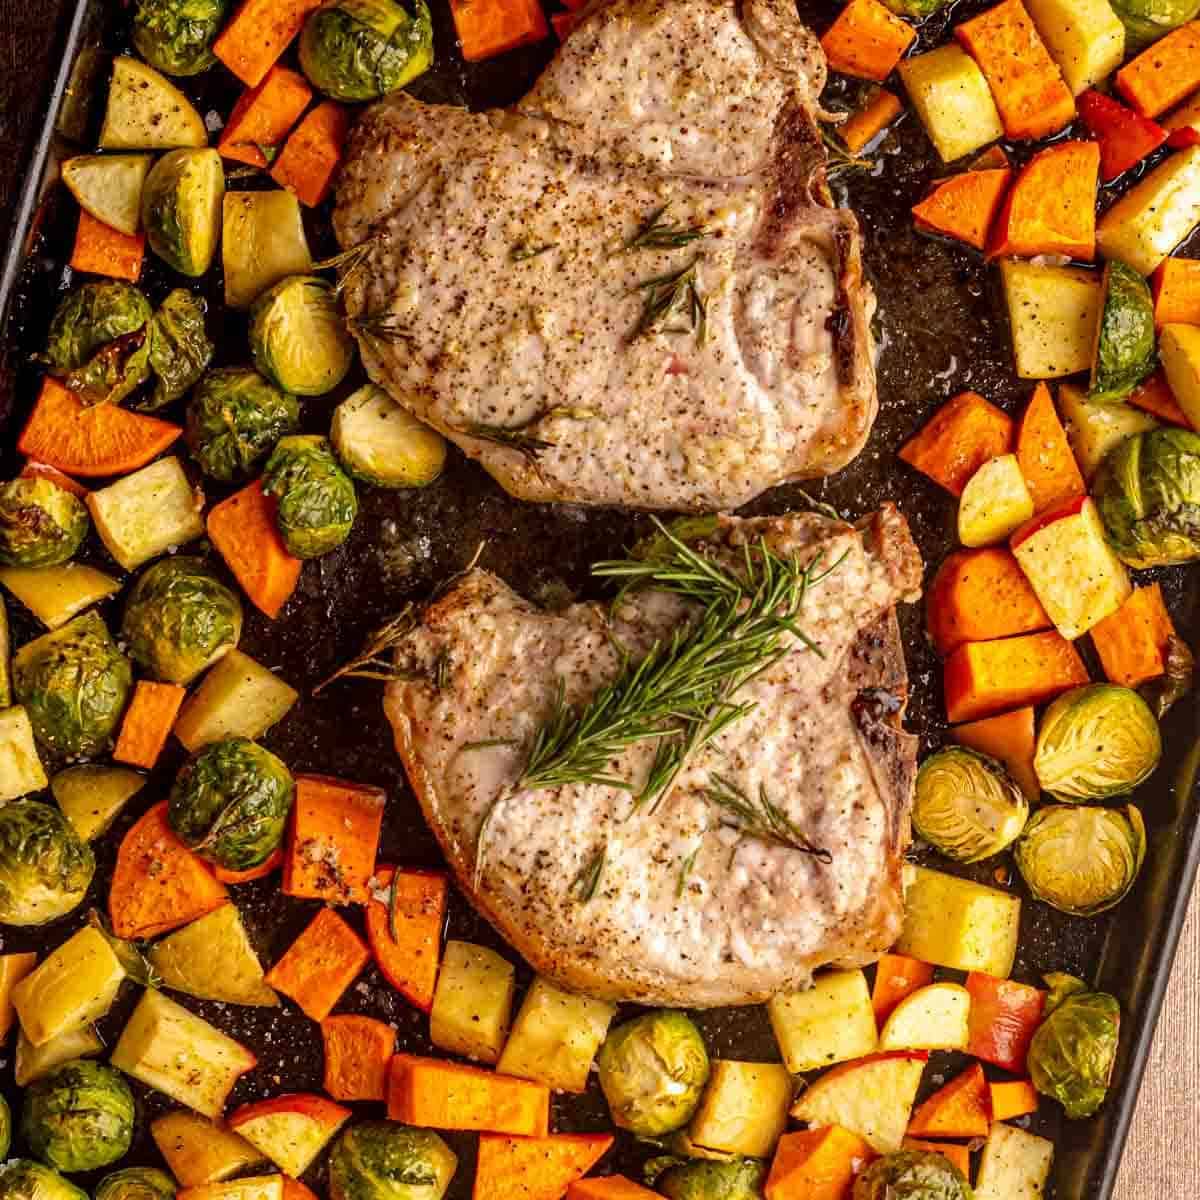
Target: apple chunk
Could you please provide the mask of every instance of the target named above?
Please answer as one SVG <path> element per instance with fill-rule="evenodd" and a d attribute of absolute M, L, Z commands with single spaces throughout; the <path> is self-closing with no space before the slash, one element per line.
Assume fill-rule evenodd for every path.
<path fill-rule="evenodd" d="M 289 1175 L 296 1178 L 304 1172 L 352 1114 L 350 1110 L 316 1094 L 296 1093 L 245 1105 L 230 1115 L 228 1126 Z"/>
<path fill-rule="evenodd" d="M 881 1050 L 902 1050 L 965 1049 L 969 1038 L 968 1022 L 970 1007 L 970 994 L 963 986 L 953 983 L 935 983 L 919 989 L 904 998 L 888 1018 L 880 1035 L 879 1046 Z"/>

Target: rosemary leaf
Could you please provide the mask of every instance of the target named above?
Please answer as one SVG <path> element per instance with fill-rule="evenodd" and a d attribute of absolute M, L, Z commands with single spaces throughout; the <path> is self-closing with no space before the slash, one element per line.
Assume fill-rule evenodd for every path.
<path fill-rule="evenodd" d="M 523 426 L 507 427 L 476 423 L 469 424 L 458 431 L 463 434 L 500 445 L 515 450 L 531 461 L 535 461 L 541 453 L 554 447 L 555 443 L 537 437 L 526 431 L 541 420 L 540 416 Z"/>
<path fill-rule="evenodd" d="M 704 792 L 705 798 L 726 813 L 728 825 L 749 835 L 809 854 L 824 864 L 832 863 L 832 854 L 827 850 L 814 846 L 783 810 L 770 799 L 765 786 L 761 783 L 757 798 L 753 799 L 743 790 L 725 776 L 713 774 Z"/>
<path fill-rule="evenodd" d="M 460 747 L 461 752 L 471 752 L 484 749 L 503 746 L 512 747 L 520 746 L 520 742 L 516 739 L 498 737 L 465 743 Z"/>
<path fill-rule="evenodd" d="M 605 866 L 607 851 L 607 847 L 602 845 L 580 872 L 574 881 L 571 888 L 572 893 L 580 903 L 588 903 L 594 896 Z"/>
<path fill-rule="evenodd" d="M 333 289 L 335 295 L 340 295 L 354 276 L 364 268 L 370 259 L 372 253 L 387 240 L 387 234 L 378 234 L 347 250 L 312 264 L 311 271 L 330 270 L 340 270 L 341 274 Z"/>
<path fill-rule="evenodd" d="M 406 604 L 396 616 L 380 629 L 369 635 L 361 652 L 312 689 L 312 695 L 316 696 L 329 685 L 341 678 L 353 678 L 389 681 L 416 681 L 424 676 L 399 666 L 384 656 L 404 639 L 415 627 L 417 618 L 412 604 Z"/>
<path fill-rule="evenodd" d="M 535 259 L 557 247 L 559 243 L 548 243 L 535 245 L 525 241 L 514 245 L 510 251 L 510 259 L 517 264 Z"/>
<path fill-rule="evenodd" d="M 693 869 L 701 847 L 698 844 L 684 860 L 680 868 L 676 892 L 676 899 L 682 898 L 685 892 L 688 879 Z"/>
<path fill-rule="evenodd" d="M 663 221 L 668 206 L 664 205 L 655 211 L 623 246 L 626 251 L 637 249 L 678 249 L 706 236 L 707 231 L 704 225 L 684 226 L 672 226 Z"/>
<path fill-rule="evenodd" d="M 449 651 L 443 650 L 437 656 L 433 665 L 432 682 L 436 691 L 441 692 L 447 688 L 453 664 Z"/>
<path fill-rule="evenodd" d="M 412 343 L 415 339 L 415 332 L 408 326 L 403 325 L 394 315 L 385 311 L 379 313 L 350 318 L 346 322 L 348 329 L 353 333 L 383 341 Z"/>
<path fill-rule="evenodd" d="M 640 284 L 633 290 L 644 294 L 643 312 L 629 339 L 634 341 L 653 332 L 674 333 L 693 333 L 701 343 L 707 338 L 707 302 L 698 289 L 697 268 L 702 258 L 697 257 L 691 264 L 677 272 L 655 277 Z"/>

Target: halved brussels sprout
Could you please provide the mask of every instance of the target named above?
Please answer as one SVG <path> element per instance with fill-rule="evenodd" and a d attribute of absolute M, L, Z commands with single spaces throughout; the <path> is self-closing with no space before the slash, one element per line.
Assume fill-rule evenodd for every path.
<path fill-rule="evenodd" d="M 42 567 L 60 565 L 74 556 L 88 531 L 90 522 L 86 507 L 75 495 L 48 479 L 39 477 L 22 477 L 0 486 L 0 564 L 9 566 Z"/>
<path fill-rule="evenodd" d="M 1040 1093 L 1061 1102 L 1069 1119 L 1081 1119 L 1092 1115 L 1103 1105 L 1111 1078 L 1118 1046 L 1121 1016 L 1119 1003 L 1110 994 L 1091 991 L 1082 981 L 1069 976 L 1046 976 L 1053 989 L 1047 1003 L 1048 1014 L 1032 1039 L 1028 1054 L 1028 1068 L 1032 1082 Z"/>
<path fill-rule="evenodd" d="M 28 1159 L 14 1158 L 0 1165 L 0 1200 L 88 1200 L 87 1193 L 70 1182 L 53 1169 Z"/>
<path fill-rule="evenodd" d="M 277 389 L 252 368 L 233 367 L 208 371 L 195 388 L 187 410 L 186 434 L 188 445 L 204 473 L 224 483 L 247 478 L 255 464 L 269 453 L 279 438 L 294 431 L 299 424 L 299 406 L 294 397 Z"/>
<path fill-rule="evenodd" d="M 230 0 L 137 0 L 133 18 L 133 42 L 139 54 L 154 67 L 168 75 L 188 76 L 200 73 L 216 61 L 210 47 L 228 12 Z"/>
<path fill-rule="evenodd" d="M 32 1083 L 25 1092 L 21 1131 L 34 1155 L 65 1173 L 101 1168 L 123 1157 L 131 1145 L 135 1118 L 134 1100 L 128 1084 L 115 1068 L 85 1058 L 66 1062 Z"/>
<path fill-rule="evenodd" d="M 1139 810 L 1131 804 L 1122 810 L 1088 806 L 1050 805 L 1039 810 L 1029 822 L 1015 848 L 1016 865 L 1034 897 L 1059 910 L 1077 916 L 1094 916 L 1118 904 L 1135 883 L 1146 855 L 1146 834 Z"/>
<path fill-rule="evenodd" d="M 334 412 L 330 434 L 336 453 L 346 469 L 354 478 L 371 485 L 387 488 L 423 487 L 434 481 L 444 469 L 447 447 L 445 439 L 435 430 L 419 421 L 380 388 L 367 383 L 338 405 Z"/>
<path fill-rule="evenodd" d="M 142 222 L 150 249 L 173 269 L 192 277 L 202 276 L 211 265 L 219 240 L 224 189 L 224 172 L 220 155 L 214 148 L 173 150 L 162 156 L 147 175 L 142 194 Z"/>
<path fill-rule="evenodd" d="M 1200 434 L 1178 429 L 1159 429 L 1127 439 L 1104 459 L 1092 488 L 1110 542 L 1126 564 L 1141 569 L 1187 562 L 1200 558 Z"/>
<path fill-rule="evenodd" d="M 213 355 L 215 347 L 208 338 L 205 324 L 206 304 L 202 298 L 181 288 L 172 290 L 164 300 L 150 323 L 149 354 L 150 366 L 157 379 L 153 393 L 147 402 L 139 406 L 148 411 L 155 411 L 183 395 L 201 378 Z"/>
<path fill-rule="evenodd" d="M 179 772 L 169 799 L 168 821 L 175 833 L 198 855 L 228 870 L 240 871 L 261 865 L 280 844 L 293 798 L 293 779 L 285 764 L 267 750 L 247 739 L 233 738 L 211 744 L 192 757 Z"/>
<path fill-rule="evenodd" d="M 425 0 L 408 0 L 412 13 L 395 0 L 328 0 L 306 20 L 299 44 L 299 56 L 302 69 L 314 86 L 335 100 L 350 102 L 374 100 L 401 88 L 428 69 L 433 62 L 433 35 L 431 14 Z"/>
<path fill-rule="evenodd" d="M 343 1131 L 333 1146 L 329 1161 L 329 1189 L 331 1200 L 441 1200 L 456 1170 L 458 1158 L 441 1137 L 430 1130 L 413 1128 L 391 1121 L 369 1121 L 354 1125 Z"/>
<path fill-rule="evenodd" d="M 599 1079 L 615 1124 L 640 1136 L 657 1136 L 680 1128 L 692 1118 L 709 1074 L 709 1060 L 703 1039 L 696 1025 L 682 1012 L 659 1010 L 633 1019 L 610 1032 L 598 1056 Z"/>
<path fill-rule="evenodd" d="M 167 1173 L 159 1169 L 146 1167 L 129 1167 L 108 1174 L 100 1181 L 95 1190 L 93 1200 L 172 1200 L 177 1191 L 175 1183 Z"/>
<path fill-rule="evenodd" d="M 647 1181 L 658 1191 L 672 1200 L 761 1200 L 767 1172 L 766 1164 L 756 1158 L 736 1157 L 725 1161 L 703 1158 L 682 1161 L 675 1158 L 649 1160 L 645 1167 Z"/>
<path fill-rule="evenodd" d="M 1200 0 L 1112 0 L 1112 7 L 1125 26 L 1128 39 L 1127 49 L 1131 51 L 1138 50 L 1184 24 L 1196 18 L 1200 11 Z"/>
<path fill-rule="evenodd" d="M 1070 691 L 1057 698 L 1044 713 L 1038 735 L 1034 766 L 1041 787 L 1058 799 L 1069 802 L 1102 799 L 1131 792 L 1153 772 L 1160 760 L 1162 749 L 1159 725 L 1146 702 L 1134 690 L 1111 684 L 1091 684 Z"/>
<path fill-rule="evenodd" d="M 21 926 L 42 925 L 71 911 L 81 903 L 94 876 L 95 862 L 93 852 L 59 811 L 51 806 L 34 800 L 19 800 L 0 807 L 0 923 Z"/>
<path fill-rule="evenodd" d="M 135 662 L 158 680 L 187 685 L 241 638 L 243 613 L 241 601 L 200 558 L 179 556 L 160 560 L 146 569 L 132 588 L 127 599 L 121 633 Z"/>
<path fill-rule="evenodd" d="M 1149 286 L 1141 274 L 1120 261 L 1112 260 L 1105 267 L 1103 289 L 1103 305 L 1098 323 L 1088 398 L 1095 403 L 1119 401 L 1126 397 L 1154 371 L 1157 361 L 1154 305 Z"/>
<path fill-rule="evenodd" d="M 25 706 L 40 747 L 56 758 L 94 755 L 105 748 L 122 715 L 132 686 L 131 664 L 114 642 L 98 612 L 91 611 L 22 647 L 14 657 L 14 689 L 18 702 Z"/>
<path fill-rule="evenodd" d="M 918 834 L 948 856 L 964 863 L 976 862 L 1004 851 L 1020 834 L 1028 818 L 1030 804 L 999 761 L 964 747 L 948 747 L 928 757 L 918 770 L 912 819 Z"/>
<path fill-rule="evenodd" d="M 853 1189 L 853 1200 L 972 1200 L 973 1192 L 963 1174 L 941 1153 L 921 1151 L 901 1151 L 878 1158 L 857 1175 Z"/>
<path fill-rule="evenodd" d="M 307 396 L 323 395 L 337 386 L 345 376 L 353 362 L 354 343 L 346 329 L 332 286 L 324 280 L 313 276 L 291 276 L 275 284 L 256 300 L 251 308 L 250 342 L 255 364 L 262 373 L 287 392 Z"/>
<path fill-rule="evenodd" d="M 316 435 L 283 437 L 275 447 L 263 473 L 264 492 L 277 498 L 277 521 L 280 533 L 289 552 L 301 559 L 318 557 L 335 549 L 349 536 L 358 508 L 354 485 L 338 464 L 326 439 Z"/>

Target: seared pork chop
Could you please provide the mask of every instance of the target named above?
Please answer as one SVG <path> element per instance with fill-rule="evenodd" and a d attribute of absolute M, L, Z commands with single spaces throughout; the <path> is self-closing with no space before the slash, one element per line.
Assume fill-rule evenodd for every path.
<path fill-rule="evenodd" d="M 366 262 L 350 279 L 345 296 L 367 370 L 395 398 L 456 442 L 520 499 L 712 512 L 734 508 L 782 481 L 832 474 L 860 452 L 877 411 L 870 318 L 875 300 L 861 273 L 859 228 L 852 213 L 832 206 L 824 180 L 825 153 L 814 115 L 825 77 L 824 54 L 789 0 L 611 0 L 593 5 L 525 100 L 513 108 L 482 113 L 425 105 L 400 92 L 368 110 L 352 137 L 339 184 L 335 227 L 343 247 L 368 246 Z"/>
<path fill-rule="evenodd" d="M 818 650 L 788 633 L 785 655 L 742 687 L 732 700 L 754 706 L 694 753 L 658 803 L 638 807 L 634 792 L 597 782 L 535 789 L 517 787 L 535 734 L 562 696 L 576 711 L 619 673 L 622 653 L 637 659 L 697 615 L 695 604 L 655 590 L 629 592 L 614 609 L 580 603 L 559 614 L 540 611 L 487 571 L 473 569 L 431 605 L 397 652 L 413 681 L 390 684 L 385 703 L 410 780 L 465 894 L 535 968 L 571 988 L 606 998 L 692 1007 L 753 1003 L 806 984 L 815 968 L 828 964 L 859 965 L 876 959 L 899 935 L 902 913 L 901 862 L 908 843 L 916 741 L 899 727 L 908 686 L 894 605 L 917 598 L 921 576 L 920 557 L 899 511 L 887 507 L 856 527 L 810 514 L 748 520 L 723 517 L 702 552 L 737 571 L 746 546 L 764 542 L 777 554 L 837 566 L 807 595 L 797 621 Z M 752 831 L 711 798 L 713 787 L 771 801 L 795 836 L 784 842 Z M 612 775 L 640 786 L 650 768 L 656 746 L 640 741 L 607 763 Z"/>

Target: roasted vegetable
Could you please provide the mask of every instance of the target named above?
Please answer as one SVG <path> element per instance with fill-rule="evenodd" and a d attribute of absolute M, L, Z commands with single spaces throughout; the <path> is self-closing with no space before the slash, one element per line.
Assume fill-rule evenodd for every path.
<path fill-rule="evenodd" d="M 1146 280 L 1137 272 L 1121 261 L 1109 261 L 1105 270 L 1100 314 L 1088 396 L 1090 401 L 1106 403 L 1124 399 L 1155 370 L 1157 363 L 1153 298 Z"/>
<path fill-rule="evenodd" d="M 1146 855 L 1146 835 L 1140 812 L 1131 804 L 1123 810 L 1073 805 L 1052 805 L 1041 808 L 1031 819 L 1015 849 L 1015 861 L 1033 896 L 1064 912 L 1079 916 L 1094 916 L 1120 903 L 1135 882 Z"/>
<path fill-rule="evenodd" d="M 38 753 L 31 723 L 24 709 L 19 706 L 9 705 L 0 711 L 0 803 L 6 803 L 46 787 L 46 775 Z"/>
<path fill-rule="evenodd" d="M 204 858 L 228 870 L 241 871 L 260 865 L 280 845 L 295 789 L 291 775 L 281 759 L 247 739 L 234 738 L 211 744 L 192 757 L 179 773 L 169 799 L 168 817 L 171 827 L 187 846 Z"/>
<path fill-rule="evenodd" d="M 148 411 L 154 411 L 182 396 L 200 379 L 212 358 L 214 346 L 207 336 L 205 321 L 206 305 L 203 299 L 183 289 L 173 289 L 164 300 L 150 323 L 149 354 L 150 367 L 156 377 L 155 387 L 148 401 L 138 407 Z"/>
<path fill-rule="evenodd" d="M 34 1082 L 25 1093 L 21 1133 L 34 1154 L 53 1167 L 66 1172 L 90 1170 L 115 1162 L 130 1149 L 136 1113 L 132 1094 L 122 1075 L 110 1066 L 83 1059 L 66 1062 Z"/>
<path fill-rule="evenodd" d="M 294 431 L 298 424 L 300 410 L 294 397 L 277 389 L 253 369 L 233 367 L 209 371 L 195 388 L 187 411 L 187 442 L 194 456 L 206 474 L 225 483 L 246 478 L 256 464 L 270 452 L 279 438 Z"/>
<path fill-rule="evenodd" d="M 0 1200 L 88 1200 L 87 1193 L 77 1187 L 51 1168 L 27 1159 L 14 1158 L 0 1165 Z"/>
<path fill-rule="evenodd" d="M 49 805 L 33 800 L 19 800 L 0 807 L 0 923 L 24 926 L 44 924 L 71 911 L 83 900 L 94 873 L 95 861 L 91 849 L 81 840 L 61 813 Z"/>
<path fill-rule="evenodd" d="M 401 88 L 428 69 L 433 62 L 433 32 L 430 12 L 425 0 L 407 0 L 412 12 L 396 0 L 328 0 L 306 20 L 299 44 L 299 56 L 302 69 L 312 84 L 334 100 L 350 102 L 374 100 Z"/>
<path fill-rule="evenodd" d="M 159 560 L 144 571 L 131 590 L 126 603 L 121 634 L 134 661 L 156 679 L 186 685 L 230 648 L 236 646 L 241 634 L 243 614 L 241 600 L 199 558 L 181 556 Z"/>
<path fill-rule="evenodd" d="M 394 1122 L 369 1121 L 354 1125 L 342 1132 L 332 1148 L 329 1161 L 329 1191 L 331 1200 L 441 1200 L 457 1167 L 457 1157 L 438 1134 L 428 1130 L 408 1127 Z"/>
<path fill-rule="evenodd" d="M 214 257 L 219 240 L 224 189 L 224 174 L 220 156 L 215 149 L 205 148 L 172 150 L 157 161 L 147 176 L 142 195 L 142 221 L 149 246 L 167 264 L 184 275 L 199 277 L 207 271 Z"/>
<path fill-rule="evenodd" d="M 260 371 L 285 391 L 304 396 L 322 395 L 337 387 L 353 363 L 354 345 L 340 313 L 332 286 L 324 280 L 313 276 L 298 275 L 286 278 L 272 286 L 255 301 L 251 309 L 250 342 L 255 364 Z"/>
<path fill-rule="evenodd" d="M 1056 974 L 1045 977 L 1051 989 L 1047 1002 L 1047 1015 L 1031 1042 L 1028 1059 L 1030 1077 L 1039 1092 L 1062 1103 L 1068 1118 L 1079 1119 L 1093 1115 L 1103 1104 L 1111 1078 L 1118 1044 L 1121 1017 L 1119 1004 L 1110 994 L 1091 991 L 1082 981 L 1068 975 Z"/>
<path fill-rule="evenodd" d="M 113 641 L 100 615 L 93 610 L 22 647 L 14 659 L 14 687 L 17 700 L 26 708 L 40 746 L 52 756 L 60 758 L 97 754 L 106 746 L 119 721 L 130 692 L 132 677 L 131 664 Z"/>
<path fill-rule="evenodd" d="M 918 1151 L 900 1151 L 875 1160 L 856 1177 L 853 1190 L 853 1200 L 972 1200 L 973 1194 L 966 1177 L 941 1153 Z"/>
<path fill-rule="evenodd" d="M 84 841 L 90 841 L 104 833 L 124 806 L 146 783 L 145 777 L 137 772 L 124 767 L 89 764 L 71 766 L 53 776 L 50 782 L 51 791 L 62 812 Z"/>
<path fill-rule="evenodd" d="M 313 265 L 303 226 L 299 201 L 293 193 L 283 189 L 266 191 L 241 191 L 226 193 L 223 205 L 222 258 L 226 302 L 231 308 L 246 309 L 266 289 L 285 277 L 306 272 Z"/>
<path fill-rule="evenodd" d="M 93 1200 L 172 1200 L 176 1193 L 175 1183 L 167 1173 L 159 1169 L 147 1167 L 129 1167 L 111 1173 L 103 1177 L 96 1187 Z"/>
<path fill-rule="evenodd" d="M 145 178 L 151 166 L 151 156 L 146 154 L 112 154 L 108 155 L 80 155 L 67 160 L 61 166 L 62 180 L 83 210 L 104 224 L 130 236 L 136 235 L 140 228 L 140 200 Z"/>
<path fill-rule="evenodd" d="M 215 61 L 210 45 L 224 21 L 230 6 L 228 0 L 137 0 L 133 18 L 133 42 L 140 55 L 154 67 L 168 75 L 189 76 L 203 71 Z"/>
<path fill-rule="evenodd" d="M 734 1157 L 727 1160 L 700 1158 L 685 1160 L 671 1158 L 650 1160 L 646 1165 L 647 1178 L 655 1189 L 672 1200 L 761 1200 L 767 1171 L 765 1163 L 758 1159 L 746 1157 Z"/>
<path fill-rule="evenodd" d="M 684 1013 L 661 1009 L 635 1018 L 610 1032 L 598 1056 L 599 1079 L 615 1124 L 639 1136 L 655 1137 L 678 1129 L 691 1119 L 709 1075 L 709 1059 L 701 1033 Z"/>
<path fill-rule="evenodd" d="M 179 147 L 202 147 L 207 145 L 208 133 L 202 117 L 179 89 L 151 67 L 130 56 L 119 55 L 114 60 L 113 71 L 99 144 L 102 149 L 132 149 L 167 150 Z"/>
<path fill-rule="evenodd" d="M 417 420 L 380 388 L 367 383 L 338 405 L 334 412 L 330 436 L 338 456 L 346 470 L 355 478 L 365 483 L 386 488 L 423 487 L 435 480 L 442 472 L 446 457 L 446 441 L 437 431 Z"/>
<path fill-rule="evenodd" d="M 919 835 L 954 860 L 970 863 L 998 854 L 1018 838 L 1028 818 L 1030 804 L 999 761 L 964 747 L 948 747 L 928 757 L 918 771 L 912 820 Z"/>
<path fill-rule="evenodd" d="M 1125 26 L 1130 50 L 1139 49 L 1195 18 L 1200 11 L 1200 0 L 1111 0 L 1113 8 Z"/>
<path fill-rule="evenodd" d="M 53 1037 L 39 1046 L 33 1044 L 23 1029 L 19 1028 L 14 1063 L 14 1079 L 18 1086 L 23 1087 L 69 1060 L 99 1055 L 105 1048 L 93 1026 L 89 1024 Z"/>
<path fill-rule="evenodd" d="M 314 435 L 284 437 L 278 442 L 267 463 L 263 476 L 263 490 L 277 499 L 277 525 L 288 551 L 296 557 L 304 559 L 318 557 L 334 550 L 349 536 L 358 508 L 354 485 L 338 464 L 326 438 Z"/>
<path fill-rule="evenodd" d="M 9 566 L 46 567 L 64 563 L 76 553 L 90 526 L 87 510 L 78 497 L 46 478 L 22 477 L 0 486 L 0 564 Z"/>
<path fill-rule="evenodd" d="M 887 7 L 900 16 L 915 20 L 923 20 L 946 6 L 949 0 L 884 0 Z"/>
<path fill-rule="evenodd" d="M 1127 439 L 1106 457 L 1096 477 L 1093 489 L 1108 539 L 1120 556 L 1130 566 L 1142 568 L 1188 562 L 1200 558 L 1200 434 L 1178 429 L 1161 429 Z"/>

